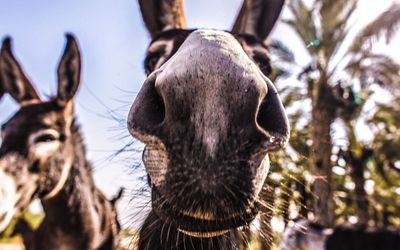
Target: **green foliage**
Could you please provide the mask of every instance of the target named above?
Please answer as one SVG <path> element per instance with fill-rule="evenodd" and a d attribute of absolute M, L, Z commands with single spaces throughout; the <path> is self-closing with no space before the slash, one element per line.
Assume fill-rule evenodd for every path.
<path fill-rule="evenodd" d="M 29 211 L 27 211 L 22 215 L 22 219 L 24 219 L 33 229 L 37 229 L 40 225 L 44 218 L 44 214 L 42 213 L 38 213 L 40 214 L 33 213 Z"/>
<path fill-rule="evenodd" d="M 389 56 L 375 53 L 372 49 L 374 38 L 390 35 L 391 38 L 400 20 L 400 4 L 395 5 L 386 14 L 390 13 L 390 17 L 382 15 L 358 34 L 355 35 L 349 22 L 359 1 L 355 0 L 316 0 L 311 4 L 303 0 L 292 0 L 287 4 L 292 16 L 285 21 L 301 39 L 311 59 L 308 65 L 301 70 L 297 78 L 304 85 L 298 86 L 277 84 L 284 105 L 288 111 L 291 125 L 291 138 L 287 149 L 271 156 L 271 177 L 275 182 L 275 215 L 287 219 L 298 217 L 312 217 L 312 200 L 314 195 L 311 190 L 312 181 L 317 177 L 311 174 L 311 147 L 313 140 L 311 133 L 311 119 L 310 110 L 320 107 L 313 106 L 313 101 L 322 96 L 331 98 L 327 103 L 336 115 L 336 127 L 341 127 L 348 132 L 341 142 L 333 141 L 332 163 L 333 169 L 333 180 L 331 184 L 334 194 L 336 222 L 341 223 L 351 221 L 358 215 L 354 192 L 354 185 L 351 175 L 352 167 L 349 161 L 343 158 L 342 152 L 351 152 L 355 158 L 361 160 L 362 154 L 365 150 L 371 150 L 374 154 L 363 161 L 364 173 L 369 205 L 370 224 L 381 225 L 400 225 L 400 94 L 398 90 L 400 83 L 400 65 Z M 390 91 L 394 100 L 387 104 L 374 103 L 374 85 Z M 357 131 L 360 125 L 370 128 L 373 138 L 369 141 L 361 140 Z M 350 37 L 356 37 L 353 44 L 348 48 L 343 48 L 343 41 Z M 287 54 L 294 59 L 297 51 Z M 296 61 L 286 60 L 294 65 Z M 339 50 L 348 52 L 338 54 Z M 348 93 L 354 94 L 350 99 Z M 390 98 L 388 93 L 385 98 Z M 283 44 L 280 48 L 286 48 Z"/>
<path fill-rule="evenodd" d="M 20 241 L 19 237 L 16 237 L 14 233 L 14 228 L 19 220 L 25 220 L 32 228 L 33 229 L 37 229 L 43 220 L 44 219 L 44 215 L 43 213 L 37 214 L 33 213 L 28 210 L 27 211 L 23 213 L 20 217 L 16 218 L 13 219 L 9 225 L 6 230 L 0 233 L 0 242 L 4 243 L 15 242 L 20 242 Z"/>

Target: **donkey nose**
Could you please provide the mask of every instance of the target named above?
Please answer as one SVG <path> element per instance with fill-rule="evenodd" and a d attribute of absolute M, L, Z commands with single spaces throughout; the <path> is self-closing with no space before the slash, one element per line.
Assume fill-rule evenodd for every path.
<path fill-rule="evenodd" d="M 199 145 L 204 145 L 207 151 L 212 152 L 216 150 L 216 145 L 221 146 L 229 141 L 232 136 L 241 136 L 244 143 L 246 139 L 257 137 L 256 141 L 261 141 L 267 150 L 272 150 L 281 146 L 286 143 L 289 133 L 287 117 L 275 88 L 268 78 L 263 75 L 260 70 L 249 58 L 234 38 L 221 32 L 210 32 L 196 31 L 189 36 L 176 54 L 172 57 L 160 68 L 151 74 L 142 87 L 130 111 L 128 123 L 129 129 L 132 135 L 146 143 L 154 143 L 154 139 L 158 139 L 176 144 L 178 138 L 195 141 Z"/>
<path fill-rule="evenodd" d="M 263 145 L 269 151 L 278 149 L 286 143 L 289 137 L 289 123 L 276 89 L 269 79 L 263 76 L 262 84 L 265 84 L 267 88 L 267 93 L 261 101 L 256 104 L 259 93 L 248 94 L 250 101 L 242 99 L 246 97 L 241 97 L 236 100 L 232 101 L 232 95 L 242 95 L 241 92 L 233 94 L 231 89 L 226 91 L 227 98 L 224 102 L 224 96 L 212 97 L 215 91 L 222 91 L 213 89 L 207 93 L 203 93 L 204 103 L 196 106 L 195 102 L 199 102 L 202 89 L 198 87 L 194 90 L 189 87 L 185 90 L 180 90 L 174 86 L 166 87 L 162 86 L 157 89 L 156 83 L 158 73 L 162 76 L 160 78 L 161 85 L 170 82 L 170 79 L 166 80 L 162 72 L 155 72 L 149 76 L 145 82 L 129 112 L 128 123 L 128 127 L 130 132 L 133 136 L 146 143 L 155 143 L 167 136 L 171 138 L 173 134 L 167 135 L 165 133 L 172 133 L 179 130 L 179 127 L 186 126 L 191 122 L 197 123 L 193 129 L 204 130 L 202 133 L 206 144 L 214 144 L 218 142 L 220 136 L 224 133 L 222 129 L 234 126 L 242 127 L 241 129 L 255 129 L 264 136 Z M 195 96 L 183 98 L 176 95 L 181 91 L 190 92 Z M 224 106 L 222 112 L 218 113 L 218 106 Z M 192 85 L 195 85 L 196 80 L 192 80 Z M 187 92 L 181 96 L 188 96 Z M 169 119 L 166 122 L 166 115 Z M 201 123 L 202 128 L 199 127 Z M 226 119 L 226 121 L 220 121 Z"/>

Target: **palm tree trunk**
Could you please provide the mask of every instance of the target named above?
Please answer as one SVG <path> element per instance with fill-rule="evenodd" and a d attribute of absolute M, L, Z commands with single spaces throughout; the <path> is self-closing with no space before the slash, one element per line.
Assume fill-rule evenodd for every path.
<path fill-rule="evenodd" d="M 356 214 L 358 218 L 358 224 L 363 225 L 367 225 L 369 220 L 369 207 L 368 196 L 364 188 L 365 184 L 364 170 L 369 158 L 373 153 L 373 151 L 365 147 L 363 147 L 357 139 L 355 133 L 355 128 L 353 122 L 348 122 L 347 124 L 349 144 L 350 149 L 344 154 L 344 158 L 350 167 L 350 176 L 355 186 L 354 194 L 353 195 L 356 206 Z"/>
<path fill-rule="evenodd" d="M 328 107 L 329 103 L 321 104 L 321 98 L 316 98 L 320 100 L 317 105 L 313 105 L 312 116 L 312 136 L 313 142 L 312 147 L 312 173 L 315 177 L 312 188 L 314 196 L 314 200 L 313 205 L 316 222 L 323 226 L 329 227 L 333 225 L 334 217 L 333 190 L 332 184 L 331 163 L 331 155 L 332 147 L 330 131 L 333 120 L 333 115 Z"/>
<path fill-rule="evenodd" d="M 369 216 L 368 209 L 369 211 L 369 203 L 367 198 L 367 194 L 364 188 L 365 183 L 364 172 L 364 166 L 362 162 L 357 161 L 353 161 L 351 164 L 351 172 L 350 174 L 351 178 L 355 185 L 354 196 L 356 204 L 357 212 L 357 216 L 359 220 L 358 223 L 362 225 L 366 225 L 368 224 Z"/>
<path fill-rule="evenodd" d="M 382 215 L 383 213 L 382 217 L 382 221 L 383 227 L 389 227 L 391 225 L 389 219 L 390 213 L 386 207 L 387 206 L 383 206 L 383 210 Z"/>

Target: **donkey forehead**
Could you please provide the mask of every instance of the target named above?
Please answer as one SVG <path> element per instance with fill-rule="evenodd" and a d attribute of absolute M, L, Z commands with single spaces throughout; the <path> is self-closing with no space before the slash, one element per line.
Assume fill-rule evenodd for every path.
<path fill-rule="evenodd" d="M 26 133 L 29 130 L 33 130 L 42 128 L 46 128 L 58 126 L 61 126 L 63 122 L 61 109 L 53 104 L 52 102 L 44 102 L 42 103 L 34 104 L 21 107 L 21 109 L 15 113 L 15 115 L 6 122 L 2 127 L 3 132 L 19 132 L 24 132 L 20 130 L 24 128 Z"/>
<path fill-rule="evenodd" d="M 184 54 L 189 53 L 189 55 L 195 59 L 194 55 L 200 55 L 203 53 L 214 52 L 216 56 L 222 56 L 230 58 L 233 63 L 240 62 L 241 65 L 245 63 L 250 65 L 251 61 L 250 59 L 246 54 L 240 44 L 233 35 L 227 32 L 215 30 L 199 29 L 191 32 L 182 44 L 176 54 Z"/>

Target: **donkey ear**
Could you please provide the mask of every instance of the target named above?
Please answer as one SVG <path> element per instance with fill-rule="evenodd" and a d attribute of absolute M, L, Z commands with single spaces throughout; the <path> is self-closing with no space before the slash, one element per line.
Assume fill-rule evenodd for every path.
<path fill-rule="evenodd" d="M 58 88 L 57 99 L 60 104 L 64 105 L 73 98 L 76 93 L 80 83 L 80 79 L 81 61 L 79 48 L 75 38 L 70 34 L 66 35 L 67 42 L 65 50 L 58 67 Z"/>
<path fill-rule="evenodd" d="M 31 82 L 24 72 L 22 68 L 17 61 L 14 56 L 12 50 L 12 41 L 10 37 L 6 37 L 3 42 L 0 54 L 0 98 L 4 93 L 8 93 L 21 105 L 32 102 L 40 101 L 39 95 L 38 95 Z"/>
<path fill-rule="evenodd" d="M 143 19 L 148 30 L 152 38 L 161 32 L 172 29 L 182 29 L 186 28 L 186 24 L 185 17 L 184 13 L 183 0 L 139 0 L 139 3 Z"/>
<path fill-rule="evenodd" d="M 284 4 L 285 0 L 244 0 L 242 7 L 236 20 L 232 30 L 233 33 L 244 33 L 252 35 L 263 41 L 268 37 L 280 14 Z"/>

